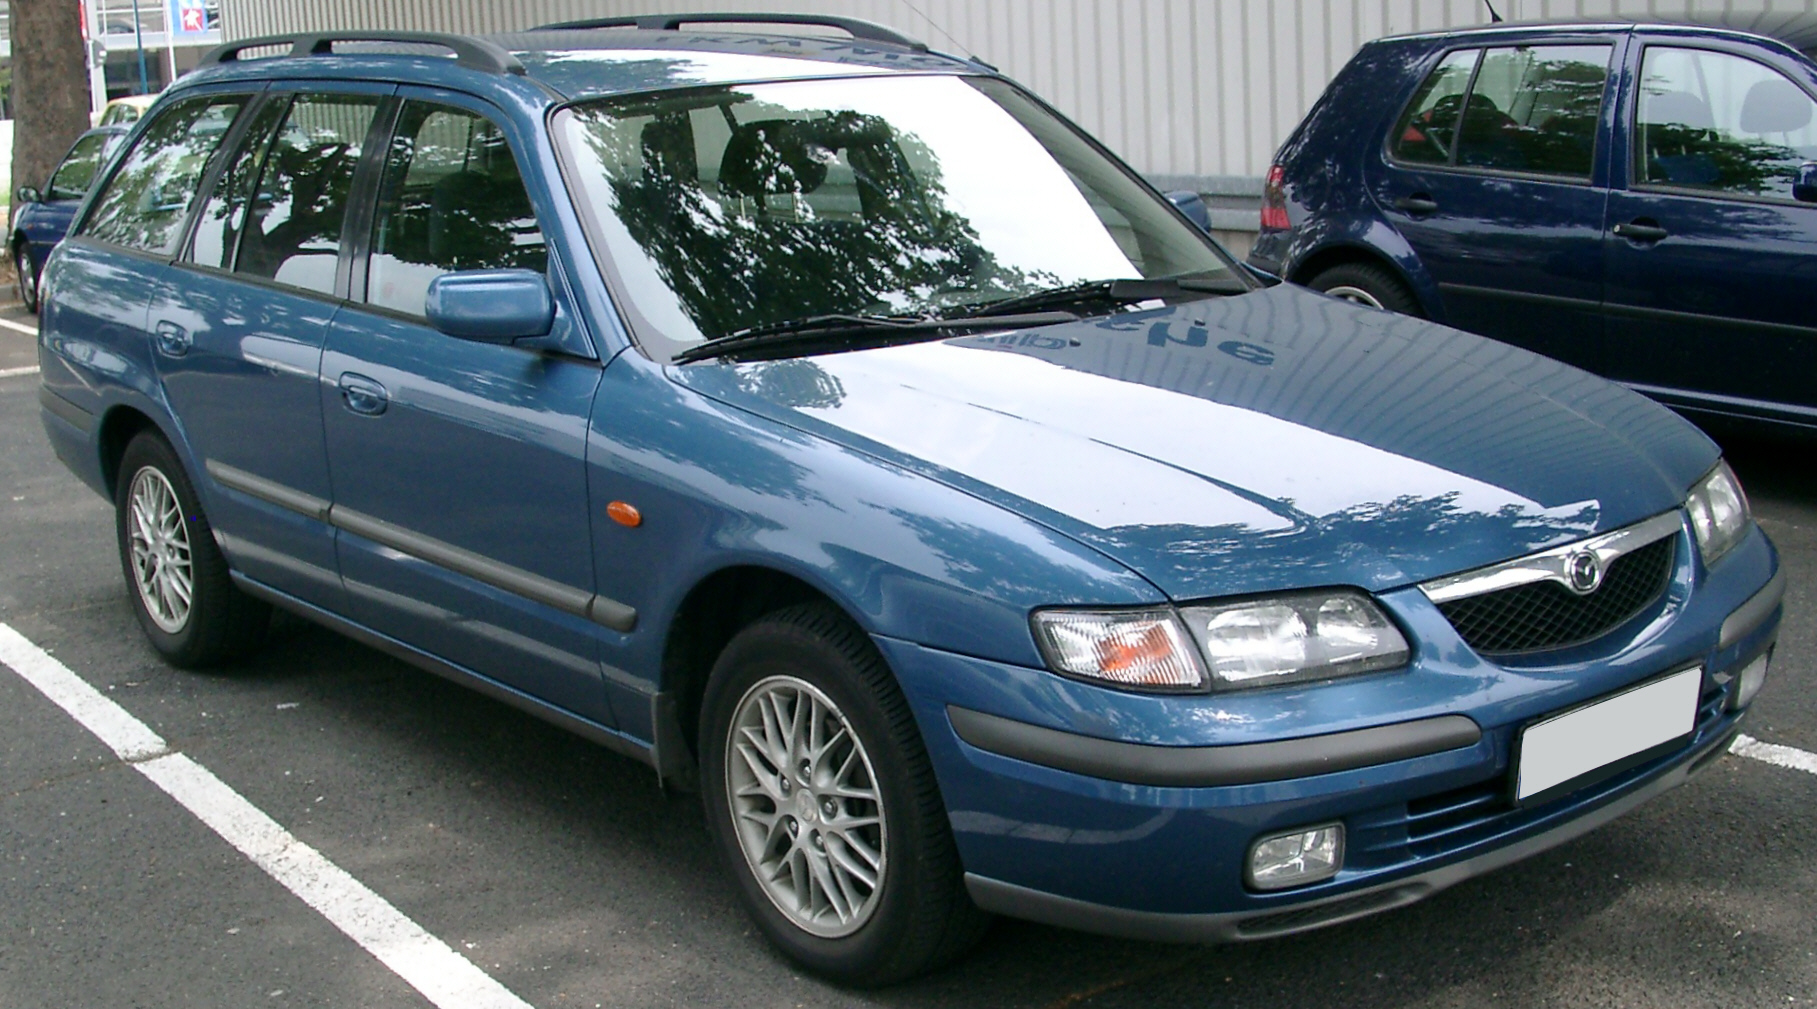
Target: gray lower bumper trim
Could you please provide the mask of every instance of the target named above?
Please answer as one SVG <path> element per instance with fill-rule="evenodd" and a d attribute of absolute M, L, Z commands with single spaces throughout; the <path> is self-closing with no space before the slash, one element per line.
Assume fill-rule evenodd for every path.
<path fill-rule="evenodd" d="M 1195 747 L 1136 744 L 1064 732 L 949 705 L 948 716 L 959 738 L 979 749 L 1041 765 L 1112 781 L 1169 787 L 1205 787 L 1261 783 L 1354 769 L 1475 745 L 1481 739 L 1481 728 L 1467 716 L 1449 715 L 1351 731 L 1261 743 Z"/>
<path fill-rule="evenodd" d="M 1723 622 L 1720 631 L 1718 649 L 1727 649 L 1765 622 L 1782 601 L 1785 593 L 1786 581 L 1783 569 L 1777 571 L 1767 585 L 1739 607 Z"/>
<path fill-rule="evenodd" d="M 1409 904 L 1462 881 L 1524 859 L 1588 833 L 1682 783 L 1708 763 L 1704 758 L 1729 745 L 1739 728 L 1739 720 L 1716 740 L 1700 748 L 1640 787 L 1581 816 L 1502 847 L 1411 876 L 1299 904 L 1288 904 L 1260 911 L 1202 914 L 1174 914 L 1127 909 L 1075 900 L 968 873 L 964 879 L 973 902 L 986 911 L 1082 931 L 1143 940 L 1171 942 L 1229 942 L 1267 938 L 1312 930 Z"/>
<path fill-rule="evenodd" d="M 47 388 L 40 386 L 39 399 L 43 409 L 74 427 L 85 435 L 92 431 L 94 424 L 94 414 L 61 397 Z"/>

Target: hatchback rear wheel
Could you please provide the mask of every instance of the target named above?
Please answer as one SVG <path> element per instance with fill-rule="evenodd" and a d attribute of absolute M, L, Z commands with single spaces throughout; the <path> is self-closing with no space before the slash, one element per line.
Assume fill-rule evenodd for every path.
<path fill-rule="evenodd" d="M 1417 317 L 1425 316 L 1412 291 L 1389 270 L 1371 263 L 1352 262 L 1343 264 L 1324 270 L 1309 280 L 1306 286 L 1313 290 L 1369 307 Z"/>

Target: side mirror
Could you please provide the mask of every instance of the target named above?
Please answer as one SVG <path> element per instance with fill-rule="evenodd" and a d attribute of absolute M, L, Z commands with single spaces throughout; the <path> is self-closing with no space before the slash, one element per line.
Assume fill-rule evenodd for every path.
<path fill-rule="evenodd" d="M 1209 232 L 1212 226 L 1209 210 L 1202 197 L 1196 192 L 1181 190 L 1183 191 L 1171 191 L 1164 194 L 1169 201 L 1203 231 Z"/>
<path fill-rule="evenodd" d="M 21 204 L 33 204 L 42 202 L 42 195 L 38 189 L 30 186 L 21 186 L 17 191 L 17 201 Z"/>
<path fill-rule="evenodd" d="M 1817 162 L 1805 162 L 1798 170 L 1792 189 L 1794 199 L 1802 202 L 1817 203 Z"/>
<path fill-rule="evenodd" d="M 424 311 L 429 322 L 445 335 L 483 343 L 510 344 L 522 339 L 548 336 L 554 321 L 554 301 L 545 275 L 522 268 L 450 272 L 437 277 L 429 284 Z"/>

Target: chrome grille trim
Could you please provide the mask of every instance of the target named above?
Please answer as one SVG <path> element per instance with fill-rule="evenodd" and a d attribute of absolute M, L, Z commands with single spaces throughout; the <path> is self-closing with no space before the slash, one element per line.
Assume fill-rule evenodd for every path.
<path fill-rule="evenodd" d="M 1685 526 L 1682 509 L 1674 509 L 1630 526 L 1507 561 L 1466 572 L 1421 583 L 1418 588 L 1436 605 L 1543 581 L 1551 581 L 1571 589 L 1568 571 L 1569 558 L 1581 552 L 1594 553 L 1604 570 L 1616 559 L 1635 550 L 1682 531 Z"/>

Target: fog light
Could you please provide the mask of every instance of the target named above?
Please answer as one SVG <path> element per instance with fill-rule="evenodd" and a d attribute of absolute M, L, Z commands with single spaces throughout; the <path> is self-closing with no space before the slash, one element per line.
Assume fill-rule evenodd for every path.
<path fill-rule="evenodd" d="M 1257 890 L 1277 890 L 1311 883 L 1334 876 L 1341 866 L 1343 855 L 1343 825 L 1331 824 L 1258 840 L 1251 848 L 1246 873 L 1246 884 Z"/>
<path fill-rule="evenodd" d="M 1769 665 L 1770 652 L 1761 655 L 1747 665 L 1740 673 L 1731 707 L 1735 710 L 1745 708 L 1753 699 L 1763 684 Z"/>

